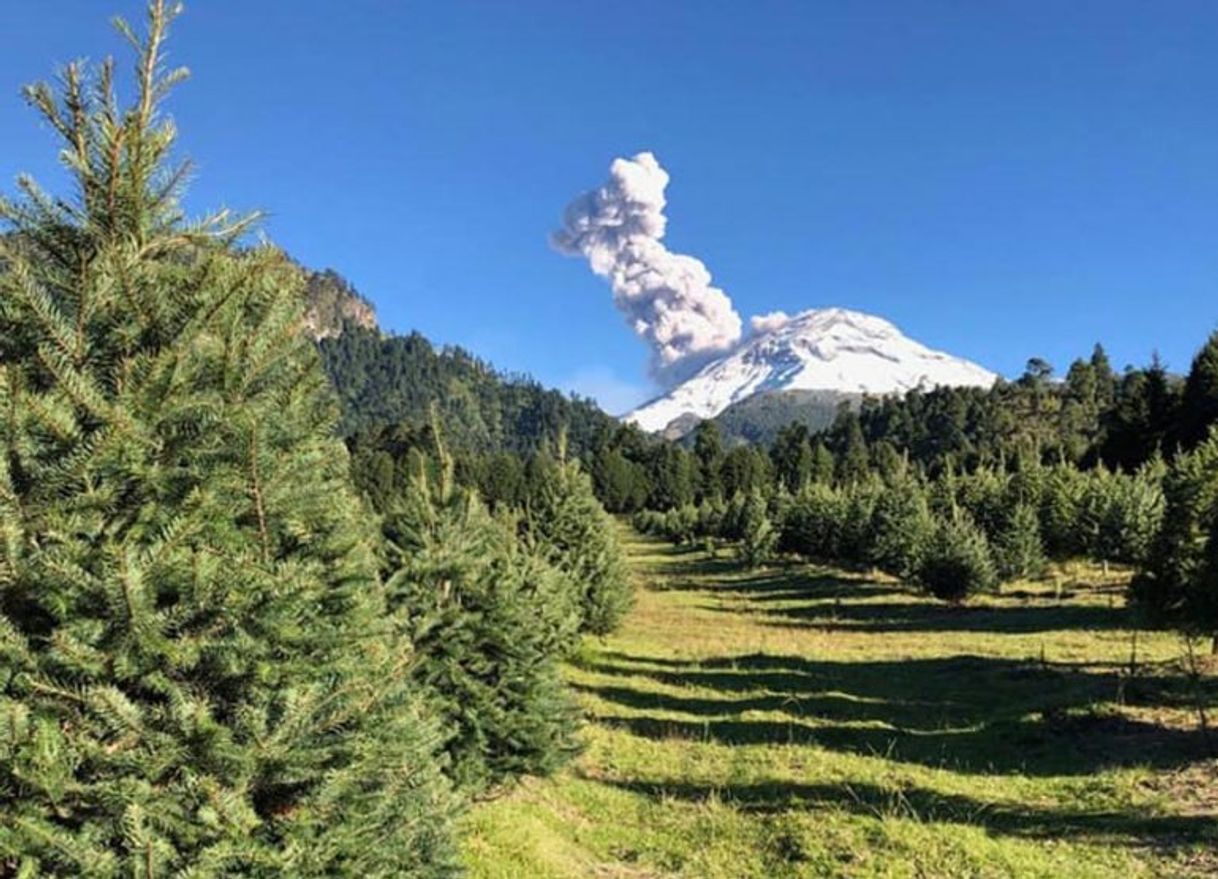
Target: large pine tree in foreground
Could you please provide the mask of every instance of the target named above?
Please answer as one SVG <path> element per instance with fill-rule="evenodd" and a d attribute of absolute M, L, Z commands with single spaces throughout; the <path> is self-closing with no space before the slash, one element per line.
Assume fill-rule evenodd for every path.
<path fill-rule="evenodd" d="M 247 223 L 219 215 L 195 224 L 184 222 L 177 203 L 185 169 L 168 164 L 175 131 L 157 107 L 183 73 L 163 69 L 162 41 L 176 10 L 152 0 L 146 39 L 118 24 L 137 50 L 137 101 L 120 108 L 108 62 L 90 80 L 77 65 L 66 68 L 60 92 L 36 85 L 26 95 L 62 140 L 62 156 L 76 186 L 71 198 L 53 198 L 23 179 L 21 200 L 0 202 L 9 233 L 0 240 L 0 729 L 0 874 L 28 876 L 391 876 L 448 874 L 450 798 L 435 757 L 438 735 L 409 691 L 410 646 L 396 639 L 358 507 L 346 482 L 346 451 L 330 436 L 335 411 L 311 345 L 301 334 L 301 277 L 276 252 L 235 247 Z"/>

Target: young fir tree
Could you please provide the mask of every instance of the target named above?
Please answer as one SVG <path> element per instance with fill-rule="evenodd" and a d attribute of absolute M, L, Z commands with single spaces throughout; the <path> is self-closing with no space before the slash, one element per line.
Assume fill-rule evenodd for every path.
<path fill-rule="evenodd" d="M 453 485 L 450 464 L 441 448 L 441 477 L 434 480 L 420 467 L 401 501 L 386 515 L 383 526 L 387 542 L 387 587 L 390 609 L 401 612 L 419 655 L 412 672 L 443 712 L 453 775 L 463 789 L 477 792 L 521 774 L 548 774 L 575 752 L 576 709 L 559 673 L 558 661 L 573 648 L 580 620 L 578 597 L 567 578 L 540 559 L 519 551 L 513 531 L 493 520 L 476 496 Z"/>
<path fill-rule="evenodd" d="M 1086 488 L 1086 476 L 1072 466 L 1060 465 L 1048 470 L 1044 481 L 1039 512 L 1041 520 L 1042 532 L 1047 550 L 1054 557 L 1070 556 L 1082 552 L 1085 545 L 1084 535 L 1080 534 L 1078 527 L 1080 510 Z"/>
<path fill-rule="evenodd" d="M 874 512 L 877 501 L 887 490 L 877 479 L 869 479 L 844 487 L 844 505 L 837 536 L 837 560 L 853 565 L 865 565 L 871 562 L 875 543 Z"/>
<path fill-rule="evenodd" d="M 580 595 L 581 630 L 595 634 L 606 634 L 616 628 L 633 602 L 633 591 L 625 566 L 614 522 L 596 498 L 590 480 L 576 462 L 563 459 L 565 442 L 560 441 L 560 460 L 542 459 L 532 484 L 522 527 L 526 540 L 555 567 L 569 577 Z"/>
<path fill-rule="evenodd" d="M 1113 559 L 1141 566 L 1147 561 L 1163 521 L 1165 504 L 1163 492 L 1163 483 L 1167 468 L 1162 456 L 1157 454 L 1132 476 L 1121 481 L 1117 502 L 1113 505 L 1112 517 L 1105 530 L 1113 544 L 1110 554 Z"/>
<path fill-rule="evenodd" d="M 1177 457 L 1164 479 L 1163 490 L 1165 505 L 1162 524 L 1145 566 L 1133 580 L 1130 587 L 1133 600 L 1155 620 L 1173 625 L 1180 629 L 1214 637 L 1214 650 L 1218 653 L 1218 619 L 1214 615 L 1212 568 L 1209 559 L 1214 553 L 1208 544 L 1218 523 L 1218 428 L 1214 428 L 1206 441 L 1191 452 Z"/>
<path fill-rule="evenodd" d="M 774 527 L 768 514 L 766 500 L 759 490 L 754 490 L 748 497 L 743 510 L 741 529 L 740 557 L 745 566 L 751 569 L 759 567 L 767 562 L 772 556 L 778 541 L 778 532 Z"/>
<path fill-rule="evenodd" d="M 332 434 L 336 411 L 311 343 L 302 335 L 302 278 L 270 249 L 242 253 L 233 244 L 245 225 L 220 215 L 195 225 L 182 221 L 177 198 L 186 170 L 168 165 L 175 129 L 160 113 L 160 100 L 185 73 L 163 68 L 162 42 L 176 10 L 152 0 L 146 40 L 119 24 L 138 51 L 136 104 L 119 107 L 108 62 L 91 82 L 77 65 L 64 70 L 62 95 L 37 85 L 26 94 L 60 138 L 76 192 L 54 199 L 23 179 L 24 201 L 0 201 L 11 234 L 0 239 L 0 440 L 0 777 L 6 819 L 0 823 L 0 864 L 22 876 L 450 875 L 449 793 L 439 770 L 437 730 L 421 710 L 405 673 L 413 654 L 388 625 L 364 517 L 347 482 L 347 453 Z"/>
<path fill-rule="evenodd" d="M 939 599 L 959 604 L 975 593 L 995 588 L 998 580 L 990 548 L 983 531 L 962 513 L 944 521 L 935 529 L 921 554 L 917 579 L 928 592 Z"/>
<path fill-rule="evenodd" d="M 934 528 L 924 488 L 916 478 L 907 474 L 896 478 L 878 498 L 873 509 L 871 530 L 873 539 L 871 561 L 881 569 L 903 579 L 908 579 L 916 573 L 921 552 Z"/>
<path fill-rule="evenodd" d="M 1045 568 L 1045 559 L 1038 512 L 1031 504 L 1021 503 L 1016 506 L 999 532 L 994 544 L 994 553 L 998 576 L 1004 581 L 1035 578 L 1041 576 Z"/>
<path fill-rule="evenodd" d="M 984 467 L 958 479 L 956 496 L 959 506 L 969 513 L 974 522 L 992 539 L 998 535 L 1008 521 L 1010 509 L 1007 505 L 1010 478 L 1006 473 L 992 467 Z"/>
<path fill-rule="evenodd" d="M 665 513 L 665 521 L 664 528 L 666 537 L 673 543 L 679 546 L 693 544 L 700 533 L 698 509 L 691 504 L 684 504 Z"/>
<path fill-rule="evenodd" d="M 810 485 L 795 498 L 781 524 L 779 547 L 784 550 L 794 552 L 807 558 L 830 560 L 838 558 L 847 511 L 844 497 L 840 491 L 819 482 Z"/>

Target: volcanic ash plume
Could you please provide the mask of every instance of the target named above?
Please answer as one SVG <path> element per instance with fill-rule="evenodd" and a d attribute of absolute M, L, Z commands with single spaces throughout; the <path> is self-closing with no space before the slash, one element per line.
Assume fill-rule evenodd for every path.
<path fill-rule="evenodd" d="M 624 313 L 635 332 L 653 347 L 652 375 L 666 384 L 682 380 L 714 357 L 734 347 L 741 339 L 742 323 L 727 294 L 711 285 L 711 275 L 703 263 L 694 257 L 672 253 L 661 243 L 666 227 L 664 192 L 670 178 L 651 152 L 642 152 L 630 159 L 618 158 L 612 163 L 606 184 L 577 198 L 566 208 L 561 229 L 552 235 L 552 242 L 562 253 L 585 256 L 594 272 L 610 280 L 616 306 Z"/>
<path fill-rule="evenodd" d="M 750 319 L 750 325 L 753 333 L 759 335 L 779 329 L 787 324 L 791 321 L 791 317 L 786 313 L 782 311 L 777 311 L 762 315 L 755 316 Z"/>

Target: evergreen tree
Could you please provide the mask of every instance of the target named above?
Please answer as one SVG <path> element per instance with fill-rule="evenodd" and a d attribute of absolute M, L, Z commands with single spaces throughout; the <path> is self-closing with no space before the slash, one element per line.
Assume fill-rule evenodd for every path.
<path fill-rule="evenodd" d="M 437 736 L 403 673 L 413 654 L 386 619 L 384 596 L 370 549 L 374 538 L 347 482 L 347 453 L 331 435 L 336 413 L 312 345 L 301 333 L 304 285 L 297 269 L 268 248 L 242 253 L 233 244 L 246 225 L 221 215 L 195 225 L 183 223 L 177 201 L 185 170 L 168 165 L 175 129 L 159 112 L 159 101 L 185 73 L 163 68 L 162 43 L 175 10 L 152 0 L 147 39 L 118 24 L 138 49 L 135 106 L 119 107 L 108 61 L 91 84 L 77 65 L 65 69 L 61 98 L 42 85 L 26 94 L 60 138 L 77 192 L 57 200 L 23 180 L 24 202 L 0 201 L 0 215 L 14 233 L 0 241 L 0 394 L 6 416 L 0 429 L 6 453 L 0 466 L 0 651 L 4 656 L 0 710 L 0 781 L 5 801 L 0 862 L 20 876 L 448 875 L 450 799 L 436 754 Z"/>
<path fill-rule="evenodd" d="M 1035 578 L 1043 573 L 1045 565 L 1044 547 L 1040 532 L 1040 523 L 1037 509 L 1030 504 L 1020 503 L 1013 509 L 1005 526 L 998 535 L 993 549 L 999 577 L 1005 581 Z"/>
<path fill-rule="evenodd" d="M 718 499 L 722 500 L 725 496 L 721 479 L 721 471 L 723 460 L 723 446 L 721 434 L 717 423 L 712 420 L 703 420 L 696 426 L 694 436 L 694 454 L 698 464 L 699 486 L 699 498 L 703 500 Z"/>
<path fill-rule="evenodd" d="M 871 563 L 875 544 L 874 513 L 878 499 L 885 493 L 884 485 L 874 480 L 846 486 L 843 490 L 842 515 L 836 537 L 836 557 L 842 562 L 852 565 L 865 565 Z"/>
<path fill-rule="evenodd" d="M 838 479 L 845 484 L 857 483 L 866 479 L 870 473 L 868 448 L 857 416 L 847 411 L 845 420 L 846 430 L 842 456 L 839 461 Z"/>
<path fill-rule="evenodd" d="M 485 465 L 480 472 L 480 478 L 472 482 L 478 486 L 481 497 L 497 509 L 501 505 L 513 508 L 520 506 L 524 501 L 526 490 L 525 468 L 519 455 L 510 452 L 502 451 L 491 454 L 485 461 Z"/>
<path fill-rule="evenodd" d="M 807 558 L 826 560 L 839 558 L 840 537 L 846 516 L 846 506 L 841 493 L 827 485 L 816 483 L 811 485 L 796 497 L 782 523 L 779 546 L 783 549 L 797 553 Z"/>
<path fill-rule="evenodd" d="M 777 482 L 790 492 L 797 493 L 812 479 L 813 456 L 807 426 L 797 423 L 793 423 L 780 430 L 770 450 L 770 456 Z"/>
<path fill-rule="evenodd" d="M 765 499 L 759 490 L 754 490 L 747 498 L 742 515 L 741 532 L 740 556 L 746 567 L 751 568 L 759 567 L 770 559 L 777 544 L 779 536 L 769 517 Z"/>
<path fill-rule="evenodd" d="M 1162 457 L 1155 455 L 1133 477 L 1122 479 L 1112 517 L 1104 529 L 1112 545 L 1106 555 L 1118 561 L 1142 566 L 1148 559 L 1163 521 L 1165 504 L 1162 484 L 1166 474 L 1166 465 Z"/>
<path fill-rule="evenodd" d="M 618 449 L 605 448 L 598 453 L 593 463 L 592 474 L 597 496 L 609 511 L 617 513 L 628 513 L 637 510 L 646 502 L 648 491 L 645 471 L 641 466 L 630 460 Z"/>
<path fill-rule="evenodd" d="M 1043 486 L 1040 514 L 1042 526 L 1042 533 L 1048 552 L 1055 557 L 1063 557 L 1081 553 L 1086 546 L 1078 527 L 1080 511 L 1086 489 L 1086 478 L 1076 469 L 1067 465 L 1060 465 L 1047 470 Z"/>
<path fill-rule="evenodd" d="M 812 454 L 810 470 L 810 481 L 816 484 L 827 485 L 832 483 L 836 469 L 836 463 L 832 453 L 821 439 L 817 439 L 812 448 Z"/>
<path fill-rule="evenodd" d="M 724 524 L 728 507 L 722 500 L 713 499 L 700 504 L 697 508 L 697 532 L 704 537 L 716 538 L 724 536 Z"/>
<path fill-rule="evenodd" d="M 1094 378 L 1097 402 L 1101 409 L 1107 408 L 1112 402 L 1116 393 L 1117 377 L 1111 365 L 1110 359 L 1102 345 L 1098 343 L 1094 347 L 1089 363 L 1091 367 Z"/>
<path fill-rule="evenodd" d="M 650 488 L 649 505 L 655 509 L 666 510 L 693 503 L 695 494 L 695 470 L 693 457 L 681 447 L 670 443 L 662 443 L 655 446 L 650 454 L 649 478 Z"/>
<path fill-rule="evenodd" d="M 595 496 L 590 480 L 576 462 L 548 460 L 538 464 L 545 471 L 532 481 L 532 489 L 522 526 L 525 538 L 555 567 L 573 580 L 580 592 L 581 630 L 604 635 L 617 626 L 633 602 L 633 591 L 627 574 L 614 523 Z"/>
<path fill-rule="evenodd" d="M 871 447 L 871 455 L 873 471 L 885 482 L 890 482 L 899 478 L 907 468 L 907 462 L 891 441 L 887 440 L 880 440 Z"/>
<path fill-rule="evenodd" d="M 934 527 L 923 486 L 911 476 L 904 476 L 893 483 L 877 498 L 872 516 L 871 530 L 873 535 L 872 560 L 879 568 L 903 579 L 911 578 L 917 571 L 920 555 Z"/>
<path fill-rule="evenodd" d="M 1009 509 L 1007 505 L 1008 485 L 1008 474 L 993 467 L 983 467 L 970 474 L 961 477 L 955 482 L 956 500 L 960 507 L 967 511 L 975 523 L 979 525 L 989 538 L 996 537 L 1009 519 Z"/>
<path fill-rule="evenodd" d="M 1095 367 L 1089 362 L 1079 359 L 1073 362 L 1066 376 L 1064 393 L 1059 414 L 1059 442 L 1063 459 L 1076 463 L 1085 458 L 1095 442 L 1101 408 Z"/>
<path fill-rule="evenodd" d="M 1188 631 L 1215 635 L 1214 647 L 1218 651 L 1218 620 L 1213 616 L 1212 567 L 1209 560 L 1214 550 L 1207 546 L 1218 519 L 1218 428 L 1214 428 L 1205 442 L 1193 451 L 1177 458 L 1164 479 L 1163 490 L 1165 505 L 1162 524 L 1145 566 L 1133 580 L 1130 587 L 1132 599 L 1154 619 Z"/>
<path fill-rule="evenodd" d="M 745 510 L 749 496 L 742 492 L 735 492 L 726 503 L 722 521 L 722 529 L 721 536 L 729 540 L 741 540 L 743 536 Z"/>
<path fill-rule="evenodd" d="M 475 495 L 454 487 L 447 473 L 435 484 L 419 471 L 406 494 L 383 522 L 388 548 L 386 586 L 391 607 L 406 619 L 418 656 L 412 673 L 443 710 L 454 776 L 463 788 L 476 792 L 524 773 L 543 774 L 553 770 L 574 752 L 575 707 L 559 675 L 558 660 L 573 648 L 581 618 L 576 584 L 544 562 L 517 550 L 515 536 L 493 521 Z"/>
<path fill-rule="evenodd" d="M 1195 357 L 1184 386 L 1179 413 L 1179 426 L 1176 432 L 1178 444 L 1185 448 L 1191 448 L 1203 441 L 1211 425 L 1218 423 L 1218 331 L 1214 331 Z"/>
<path fill-rule="evenodd" d="M 699 518 L 698 509 L 691 504 L 686 504 L 668 511 L 664 514 L 662 530 L 664 535 L 672 542 L 677 545 L 685 545 L 693 543 L 699 532 Z"/>
<path fill-rule="evenodd" d="M 994 588 L 998 580 L 989 545 L 983 532 L 965 516 L 959 515 L 943 522 L 935 529 L 921 555 L 917 580 L 932 595 L 946 601 L 960 603 L 976 593 Z"/>
<path fill-rule="evenodd" d="M 747 496 L 755 490 L 767 493 L 773 484 L 769 458 L 758 448 L 746 445 L 741 445 L 734 448 L 725 456 L 721 469 L 721 482 L 724 490 L 728 496 L 739 494 Z"/>

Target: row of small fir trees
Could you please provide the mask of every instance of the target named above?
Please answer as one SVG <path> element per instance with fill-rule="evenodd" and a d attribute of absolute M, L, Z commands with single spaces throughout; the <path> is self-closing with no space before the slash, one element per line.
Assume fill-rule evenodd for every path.
<path fill-rule="evenodd" d="M 725 501 L 716 497 L 664 511 L 643 511 L 634 517 L 637 528 L 682 543 L 718 539 L 738 542 L 741 559 L 755 566 L 779 551 L 840 564 L 875 567 L 917 584 L 939 598 L 957 603 L 1004 582 L 1041 576 L 1048 560 L 1080 557 L 1135 566 L 1130 596 L 1151 623 L 1172 625 L 1188 632 L 1212 636 L 1218 633 L 1218 428 L 1212 428 L 1207 439 L 1168 462 L 1156 457 L 1132 474 L 1099 467 L 1085 471 L 1069 464 L 1046 466 L 1032 457 L 1008 467 L 982 467 L 968 474 L 947 470 L 935 479 L 908 465 L 853 481 L 808 482 L 793 494 L 782 485 L 737 494 Z"/>
<path fill-rule="evenodd" d="M 577 464 L 561 461 L 526 509 L 491 515 L 475 495 L 456 486 L 442 445 L 377 512 L 353 489 L 346 450 L 334 432 L 337 410 L 313 345 L 302 333 L 302 275 L 274 248 L 242 246 L 253 220 L 222 213 L 189 223 L 179 205 L 188 166 L 171 163 L 176 130 L 160 108 L 185 71 L 165 68 L 163 42 L 179 7 L 151 0 L 146 36 L 117 23 L 136 52 L 136 100 L 123 107 L 116 96 L 114 66 L 65 68 L 60 89 L 32 86 L 25 95 L 58 137 L 74 190 L 55 198 L 24 178 L 18 200 L 0 200 L 0 388 L 0 703 L 0 876 L 449 876 L 459 872 L 451 823 L 464 801 L 524 772 L 548 772 L 573 751 L 576 714 L 557 667 L 580 633 L 611 630 L 629 603 L 629 589 L 609 521 Z"/>

